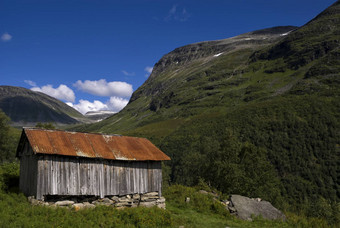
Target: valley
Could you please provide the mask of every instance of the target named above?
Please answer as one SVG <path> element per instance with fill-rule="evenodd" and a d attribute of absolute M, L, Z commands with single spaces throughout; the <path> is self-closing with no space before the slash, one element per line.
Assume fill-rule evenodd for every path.
<path fill-rule="evenodd" d="M 171 161 L 163 162 L 163 185 L 169 199 L 169 211 L 136 211 L 143 216 L 148 213 L 158 214 L 157 221 L 150 217 L 144 218 L 154 226 L 177 226 L 187 224 L 197 227 L 201 216 L 214 217 L 217 226 L 248 227 L 328 227 L 337 226 L 340 221 L 340 181 L 339 172 L 340 148 L 340 1 L 335 3 L 301 27 L 289 26 L 279 26 L 246 33 L 226 39 L 196 43 L 177 48 L 162 57 L 154 66 L 151 75 L 133 94 L 127 106 L 118 113 L 105 112 L 83 115 L 62 102 L 43 94 L 16 87 L 0 86 L 0 107 L 4 113 L 0 112 L 3 135 L 0 139 L 1 163 L 15 162 L 15 147 L 20 134 L 10 126 L 5 114 L 11 118 L 13 126 L 23 126 L 40 122 L 55 122 L 61 128 L 73 131 L 117 134 L 147 138 L 170 157 Z M 237 194 L 265 199 L 287 214 L 288 223 L 267 222 L 260 219 L 252 223 L 235 220 L 208 199 L 196 194 L 200 189 L 218 192 L 222 197 Z M 1 195 L 5 200 L 0 203 L 7 207 L 13 201 L 22 201 L 23 196 L 10 193 L 4 180 L 8 177 L 17 177 L 18 167 L 15 163 L 0 166 Z M 27 203 L 19 206 L 25 215 L 32 213 L 39 218 L 39 209 L 30 209 Z M 98 216 L 109 212 L 103 207 L 95 210 Z M 77 214 L 78 225 L 88 211 Z M 194 199 L 191 204 L 186 204 L 184 200 L 189 195 Z M 66 211 L 60 210 L 59 214 L 70 220 Z M 52 220 L 56 226 L 68 224 Z M 131 224 L 117 219 L 122 225 Z M 131 211 L 130 218 L 139 220 L 133 216 Z"/>

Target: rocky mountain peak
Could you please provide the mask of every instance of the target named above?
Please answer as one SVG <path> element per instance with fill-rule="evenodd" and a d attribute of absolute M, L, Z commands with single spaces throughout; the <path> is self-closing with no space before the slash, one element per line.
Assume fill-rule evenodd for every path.
<path fill-rule="evenodd" d="M 207 41 L 191 44 L 181 47 L 177 48 L 171 52 L 163 56 L 155 65 L 152 73 L 149 78 L 150 80 L 166 70 L 174 66 L 182 66 L 194 60 L 195 60 L 212 56 L 216 57 L 222 54 L 226 54 L 231 52 L 237 49 L 244 48 L 248 46 L 254 46 L 258 45 L 271 43 L 282 37 L 286 35 L 297 28 L 296 26 L 279 26 L 260 30 L 258 30 L 233 37 L 221 40 L 211 41 Z"/>

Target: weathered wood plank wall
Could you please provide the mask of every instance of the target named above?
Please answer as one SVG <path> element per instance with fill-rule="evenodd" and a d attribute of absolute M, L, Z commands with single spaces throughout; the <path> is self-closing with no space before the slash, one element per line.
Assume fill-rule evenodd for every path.
<path fill-rule="evenodd" d="M 26 143 L 22 152 L 22 156 L 20 162 L 20 174 L 19 187 L 24 194 L 32 196 L 32 195 L 36 195 L 37 191 L 37 158 L 31 152 L 31 151 L 30 147 L 28 143 Z"/>
<path fill-rule="evenodd" d="M 161 193 L 162 173 L 160 161 L 126 161 L 90 159 L 77 157 L 58 156 L 50 155 L 39 155 L 37 165 L 37 171 L 35 174 L 37 177 L 36 185 L 37 199 L 42 199 L 44 195 L 95 195 L 101 197 L 115 195 L 120 195 L 151 192 L 154 191 Z M 28 172 L 30 176 L 33 173 Z"/>

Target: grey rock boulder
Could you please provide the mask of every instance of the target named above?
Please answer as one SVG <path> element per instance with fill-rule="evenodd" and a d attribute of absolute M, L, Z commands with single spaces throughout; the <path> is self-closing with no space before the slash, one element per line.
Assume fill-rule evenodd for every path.
<path fill-rule="evenodd" d="M 54 204 L 57 206 L 70 206 L 74 204 L 75 202 L 74 201 L 66 200 L 64 201 L 58 201 Z"/>
<path fill-rule="evenodd" d="M 285 215 L 279 210 L 274 207 L 270 202 L 262 200 L 263 201 L 256 200 L 246 197 L 238 195 L 232 195 L 230 200 L 232 204 L 236 211 L 238 217 L 244 220 L 252 220 L 252 215 L 257 216 L 261 216 L 265 219 L 272 220 L 281 220 L 285 221 L 286 219 Z"/>

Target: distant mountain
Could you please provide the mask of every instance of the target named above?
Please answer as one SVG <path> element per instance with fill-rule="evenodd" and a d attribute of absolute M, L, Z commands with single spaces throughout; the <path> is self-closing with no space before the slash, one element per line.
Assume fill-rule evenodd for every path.
<path fill-rule="evenodd" d="M 90 111 L 86 113 L 85 116 L 86 117 L 90 120 L 92 120 L 94 122 L 98 122 L 107 118 L 111 116 L 117 112 L 109 111 Z"/>
<path fill-rule="evenodd" d="M 33 126 L 39 122 L 50 122 L 54 123 L 58 125 L 73 124 L 87 121 L 86 118 L 80 113 L 71 107 L 60 101 L 43 93 L 32 91 L 28 89 L 20 87 L 8 86 L 0 86 L 0 108 L 5 114 L 11 118 L 12 125 L 17 126 Z"/>
<path fill-rule="evenodd" d="M 163 175 L 171 182 L 189 185 L 193 185 L 204 182 L 228 194 L 240 194 L 267 199 L 282 207 L 290 205 L 296 208 L 315 208 L 314 202 L 340 202 L 340 182 L 338 165 L 340 161 L 340 19 L 340 1 L 336 2 L 308 23 L 300 28 L 289 26 L 277 27 L 251 32 L 223 40 L 202 42 L 178 48 L 162 57 L 155 65 L 152 73 L 146 82 L 134 92 L 127 106 L 120 112 L 98 123 L 80 126 L 76 130 L 112 133 L 147 137 L 172 158 L 167 171 L 169 175 Z"/>

